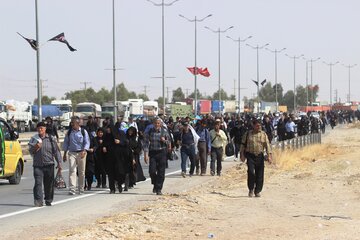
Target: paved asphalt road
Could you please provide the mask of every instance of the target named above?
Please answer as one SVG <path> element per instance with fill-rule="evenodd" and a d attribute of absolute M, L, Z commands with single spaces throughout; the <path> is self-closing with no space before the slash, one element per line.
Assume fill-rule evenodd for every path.
<path fill-rule="evenodd" d="M 0 220 L 3 215 L 9 214 L 26 209 L 33 206 L 33 187 L 34 181 L 33 174 L 32 161 L 30 155 L 25 155 L 26 162 L 23 175 L 21 181 L 19 185 L 10 185 L 7 180 L 0 180 L 0 191 L 1 195 L 0 200 Z M 67 190 L 63 189 L 59 190 L 56 190 L 55 193 L 54 201 L 60 201 L 77 197 L 77 195 L 73 196 L 69 196 Z M 165 170 L 167 173 L 176 171 L 180 169 L 180 158 L 179 160 L 169 161 L 169 168 Z M 67 184 L 68 182 L 68 163 L 65 163 L 63 167 L 63 176 Z M 110 191 L 107 189 L 99 189 L 95 188 L 96 183 L 92 184 L 93 189 L 87 193 L 106 192 Z M 142 160 L 142 165 L 145 176 L 148 178 L 148 166 Z M 177 153 L 180 155 L 180 152 Z"/>

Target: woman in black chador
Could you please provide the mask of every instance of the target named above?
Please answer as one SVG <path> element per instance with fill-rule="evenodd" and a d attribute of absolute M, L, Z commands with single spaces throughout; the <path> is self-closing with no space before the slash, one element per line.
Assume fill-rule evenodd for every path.
<path fill-rule="evenodd" d="M 129 153 L 128 155 L 129 159 L 127 167 L 129 168 L 129 172 L 126 176 L 125 186 L 125 190 L 126 192 L 128 188 L 133 188 L 136 183 L 137 182 L 146 180 L 145 176 L 144 176 L 140 161 L 140 154 L 142 150 L 142 146 L 140 137 L 137 137 L 137 132 L 136 128 L 132 127 L 130 127 L 127 131 L 126 136 L 128 141 L 129 147 Z"/>

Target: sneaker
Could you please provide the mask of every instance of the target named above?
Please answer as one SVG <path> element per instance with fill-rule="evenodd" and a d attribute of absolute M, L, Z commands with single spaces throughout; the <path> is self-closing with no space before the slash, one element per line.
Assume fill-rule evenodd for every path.
<path fill-rule="evenodd" d="M 257 198 L 261 197 L 261 194 L 260 193 L 255 193 L 255 197 L 259 197 Z"/>
<path fill-rule="evenodd" d="M 181 175 L 183 178 L 186 178 L 186 173 L 184 172 L 182 172 Z"/>
<path fill-rule="evenodd" d="M 215 175 L 215 172 L 213 171 L 210 172 L 212 177 L 213 176 Z"/>
<path fill-rule="evenodd" d="M 239 159 L 235 157 L 234 160 L 235 162 Z"/>
<path fill-rule="evenodd" d="M 218 174 L 217 172 L 217 176 L 221 176 L 221 175 L 220 171 Z"/>
<path fill-rule="evenodd" d="M 159 189 L 156 193 L 156 195 L 163 195 L 162 191 L 160 190 Z"/>
<path fill-rule="evenodd" d="M 79 195 L 81 195 L 85 193 L 83 192 L 85 191 L 81 190 L 79 191 Z"/>
<path fill-rule="evenodd" d="M 250 198 L 251 198 L 255 195 L 254 194 L 253 190 L 250 190 L 248 196 Z"/>
<path fill-rule="evenodd" d="M 51 202 L 45 202 L 46 206 L 52 206 Z"/>
<path fill-rule="evenodd" d="M 157 193 L 157 191 L 155 187 L 153 187 L 153 193 Z"/>
<path fill-rule="evenodd" d="M 37 207 L 42 207 L 43 206 L 43 202 L 39 200 L 34 200 L 34 206 Z"/>
<path fill-rule="evenodd" d="M 75 191 L 71 191 L 70 190 L 69 195 L 75 195 L 76 194 Z"/>

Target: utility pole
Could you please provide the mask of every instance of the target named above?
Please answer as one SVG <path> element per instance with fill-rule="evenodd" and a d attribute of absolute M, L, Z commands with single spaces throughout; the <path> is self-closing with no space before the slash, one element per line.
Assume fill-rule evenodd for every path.
<path fill-rule="evenodd" d="M 186 93 L 186 98 L 188 98 L 189 94 L 188 93 L 190 89 L 187 88 L 185 89 Z"/>
<path fill-rule="evenodd" d="M 165 73 L 165 7 L 169 7 L 173 5 L 176 2 L 180 0 L 175 0 L 169 3 L 165 3 L 164 0 L 161 1 L 161 3 L 156 3 L 151 0 L 146 0 L 151 3 L 155 6 L 157 7 L 161 7 L 162 19 L 162 77 L 161 75 L 162 83 L 162 88 L 163 106 L 163 112 L 165 115 L 165 78 L 166 80 Z"/>
<path fill-rule="evenodd" d="M 167 91 L 167 103 L 169 103 L 170 102 L 169 95 L 170 88 L 168 87 L 166 87 Z"/>
<path fill-rule="evenodd" d="M 87 85 L 90 84 L 91 84 L 91 82 L 83 81 L 85 82 L 81 82 L 79 83 L 84 84 L 84 91 L 88 90 L 87 89 Z"/>
<path fill-rule="evenodd" d="M 144 90 L 144 95 L 148 96 L 147 95 L 147 90 L 150 86 L 145 85 L 143 86 Z"/>
<path fill-rule="evenodd" d="M 294 55 L 295 56 L 291 56 L 287 54 L 284 55 L 288 56 L 291 59 L 293 59 L 293 66 L 294 64 L 293 71 L 293 90 L 294 98 L 293 102 L 294 106 L 294 112 L 296 112 L 296 104 L 297 106 L 296 100 L 296 96 L 297 98 L 296 93 L 296 60 L 304 56 L 303 54 L 298 56 Z"/>
<path fill-rule="evenodd" d="M 332 87 L 332 70 L 333 66 L 334 66 L 340 62 L 338 61 L 334 63 L 330 62 L 331 63 L 323 62 L 324 64 L 330 67 L 330 94 L 329 98 L 330 102 L 330 109 L 332 106 L 332 100 L 333 102 L 332 95 L 333 92 Z"/>
<path fill-rule="evenodd" d="M 335 103 L 338 103 L 338 91 L 336 88 L 335 93 Z"/>
<path fill-rule="evenodd" d="M 348 100 L 347 98 L 348 103 L 351 103 L 351 68 L 355 67 L 356 65 L 357 67 L 357 64 L 351 65 L 345 65 L 343 64 L 344 67 L 348 68 Z"/>

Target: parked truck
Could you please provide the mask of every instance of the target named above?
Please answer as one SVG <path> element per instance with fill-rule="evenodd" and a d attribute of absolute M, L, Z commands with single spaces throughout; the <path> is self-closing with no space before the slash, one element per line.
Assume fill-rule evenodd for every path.
<path fill-rule="evenodd" d="M 33 118 L 32 113 L 32 108 L 31 103 L 12 100 L 7 100 L 7 101 L 0 103 L 2 111 L 0 111 L 0 116 L 12 125 L 16 130 L 17 131 L 21 133 L 21 132 L 30 131 L 32 127 L 33 124 L 32 119 Z"/>
<path fill-rule="evenodd" d="M 130 116 L 142 116 L 144 111 L 143 104 L 144 106 L 144 102 L 143 99 L 128 99 L 130 111 Z"/>
<path fill-rule="evenodd" d="M 237 101 L 233 100 L 229 100 L 225 101 L 224 107 L 224 111 L 225 113 L 234 114 L 238 112 L 238 110 Z"/>
<path fill-rule="evenodd" d="M 60 125 L 60 118 L 62 117 L 63 113 L 59 108 L 58 106 L 54 105 L 42 105 L 42 118 L 51 117 L 53 120 L 54 124 L 56 124 L 56 126 Z M 39 110 L 38 105 L 33 105 L 32 107 L 33 125 L 37 124 L 39 122 L 38 117 Z"/>
<path fill-rule="evenodd" d="M 83 120 L 83 124 L 86 124 L 88 117 L 91 116 L 94 118 L 100 119 L 101 117 L 102 110 L 100 105 L 95 103 L 89 102 L 84 102 L 76 105 L 74 115 L 79 117 Z"/>
<path fill-rule="evenodd" d="M 62 112 L 62 116 L 60 116 L 60 127 L 67 128 L 68 128 L 70 124 L 71 118 L 73 115 L 72 101 L 70 100 L 53 100 L 52 102 L 51 100 L 51 105 L 57 106 L 60 110 Z"/>
<path fill-rule="evenodd" d="M 144 104 L 144 109 L 143 113 L 146 117 L 150 117 L 157 116 L 158 114 L 158 110 L 159 110 L 158 106 L 158 102 L 156 101 L 145 101 Z"/>
<path fill-rule="evenodd" d="M 223 114 L 224 108 L 224 102 L 222 101 L 217 100 L 213 100 L 211 103 L 211 110 L 213 114 Z"/>
<path fill-rule="evenodd" d="M 204 115 L 209 114 L 211 114 L 211 100 L 199 100 L 197 104 L 198 106 L 197 110 L 198 114 Z"/>

